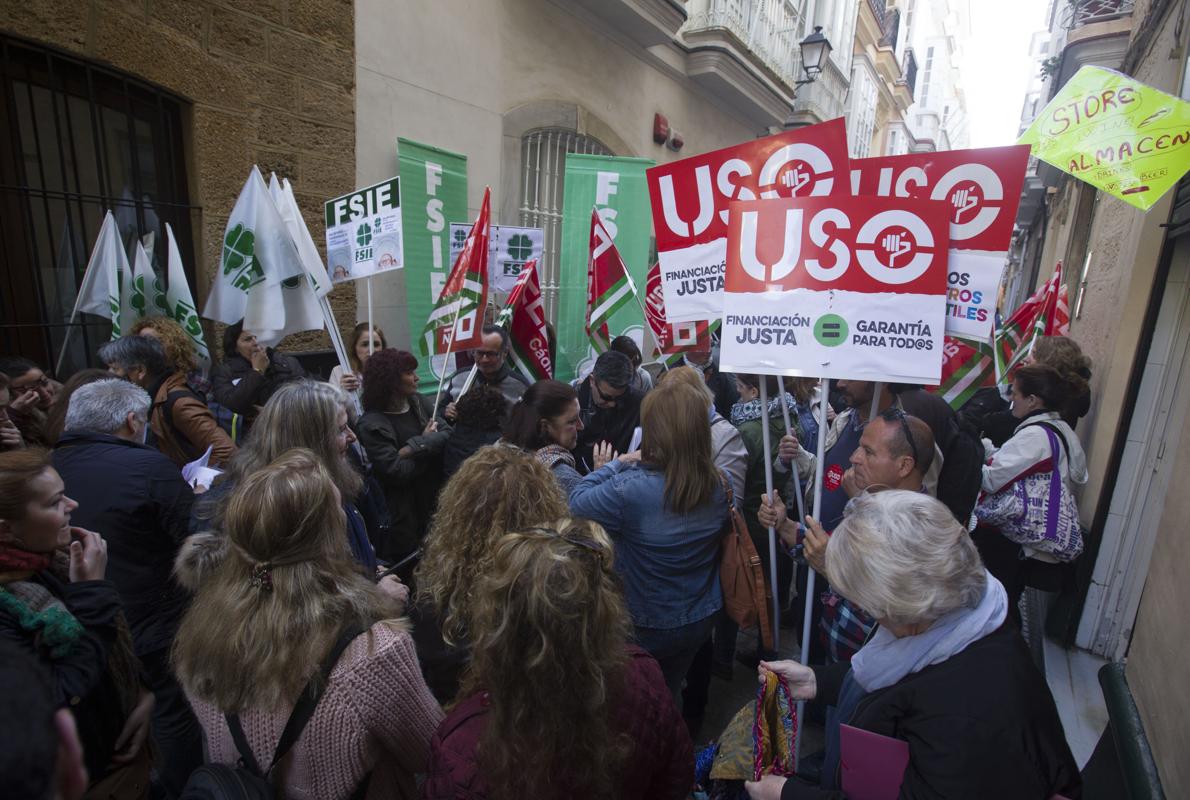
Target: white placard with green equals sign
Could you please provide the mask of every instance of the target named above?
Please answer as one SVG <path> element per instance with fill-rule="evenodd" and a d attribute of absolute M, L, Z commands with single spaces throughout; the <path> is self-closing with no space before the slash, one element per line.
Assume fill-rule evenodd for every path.
<path fill-rule="evenodd" d="M 334 284 L 403 268 L 403 242 L 399 177 L 394 177 L 382 182 L 333 199 L 325 203 L 325 213 L 328 271 Z"/>

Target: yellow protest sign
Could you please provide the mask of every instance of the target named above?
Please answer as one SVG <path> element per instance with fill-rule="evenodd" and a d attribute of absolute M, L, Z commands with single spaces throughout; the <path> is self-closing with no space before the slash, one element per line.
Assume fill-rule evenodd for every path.
<path fill-rule="evenodd" d="M 1019 139 L 1020 144 L 1030 144 L 1034 156 L 1142 210 L 1147 210 L 1190 169 L 1190 103 L 1145 85 L 1122 73 L 1100 67 L 1084 66 L 1066 83 Z"/>

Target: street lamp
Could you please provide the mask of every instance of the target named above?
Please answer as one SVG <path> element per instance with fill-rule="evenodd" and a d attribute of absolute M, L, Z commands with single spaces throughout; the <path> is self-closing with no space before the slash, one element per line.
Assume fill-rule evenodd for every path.
<path fill-rule="evenodd" d="M 815 26 L 812 33 L 799 43 L 801 55 L 801 66 L 807 78 L 796 81 L 792 99 L 796 99 L 798 89 L 802 86 L 814 82 L 821 73 L 832 49 L 829 39 L 822 33 L 822 26 Z M 788 129 L 802 126 L 794 118 L 791 104 L 791 115 L 786 121 L 784 127 Z"/>

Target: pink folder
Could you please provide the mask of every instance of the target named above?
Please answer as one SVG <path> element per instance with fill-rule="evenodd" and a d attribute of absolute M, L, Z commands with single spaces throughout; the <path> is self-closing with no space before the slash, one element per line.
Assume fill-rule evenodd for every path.
<path fill-rule="evenodd" d="M 850 800 L 896 800 L 909 759 L 909 747 L 907 742 L 843 724 L 840 728 L 840 743 L 842 788 Z"/>

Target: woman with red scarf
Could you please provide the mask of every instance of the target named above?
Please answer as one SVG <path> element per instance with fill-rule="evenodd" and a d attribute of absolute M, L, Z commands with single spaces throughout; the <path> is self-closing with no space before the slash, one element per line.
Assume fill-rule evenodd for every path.
<path fill-rule="evenodd" d="M 150 762 L 146 745 L 153 695 L 142 687 L 115 585 L 104 579 L 107 559 L 106 544 L 99 534 L 69 525 L 75 502 L 65 495 L 63 482 L 51 465 L 48 451 L 37 448 L 0 453 L 0 637 L 37 657 L 52 675 L 58 704 L 72 711 L 83 745 L 91 785 L 90 796 L 133 798 L 147 796 Z"/>

